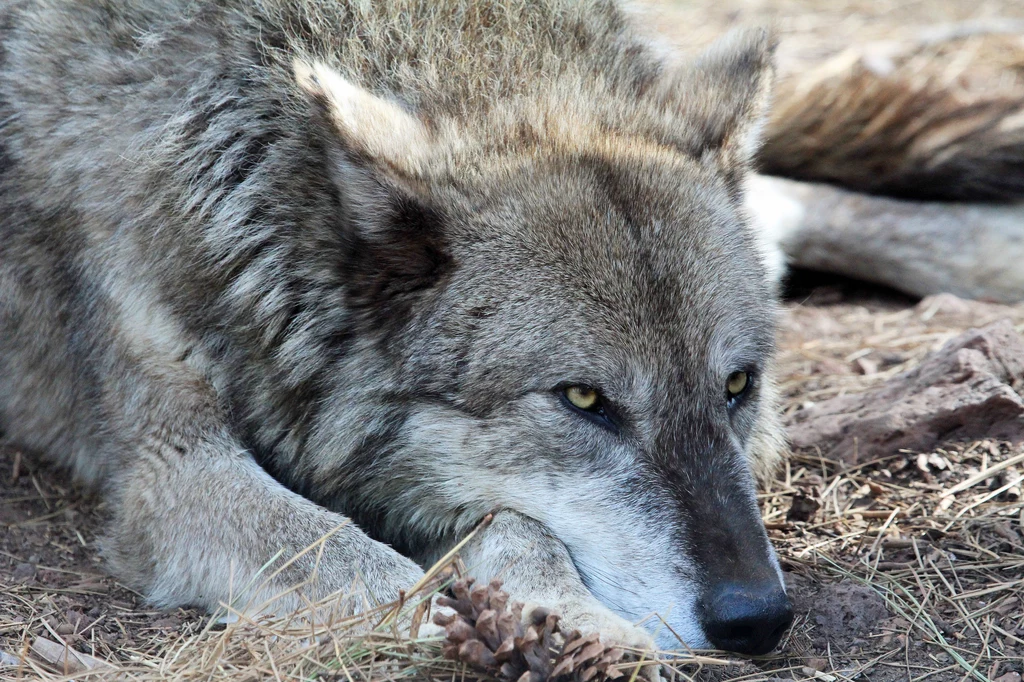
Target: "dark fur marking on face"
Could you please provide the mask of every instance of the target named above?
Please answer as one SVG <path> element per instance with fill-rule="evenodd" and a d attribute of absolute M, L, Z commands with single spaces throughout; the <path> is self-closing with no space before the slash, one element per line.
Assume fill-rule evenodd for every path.
<path fill-rule="evenodd" d="M 715 581 L 746 580 L 771 582 L 777 579 L 769 559 L 771 553 L 758 513 L 751 480 L 742 463 L 743 455 L 735 449 L 723 432 L 723 426 L 704 419 L 684 419 L 677 419 L 677 427 L 665 431 L 659 449 L 671 454 L 670 461 L 658 468 L 676 503 L 679 515 L 687 520 L 681 531 L 680 542 L 692 552 L 703 583 L 707 585 Z"/>
<path fill-rule="evenodd" d="M 346 281 L 347 298 L 355 315 L 363 320 L 369 331 L 379 333 L 385 346 L 406 327 L 424 295 L 440 283 L 454 265 L 443 233 L 442 214 L 415 198 L 399 195 L 391 198 L 391 214 L 387 219 L 387 239 L 372 241 L 359 235 L 350 235 L 348 251 L 340 269 Z"/>

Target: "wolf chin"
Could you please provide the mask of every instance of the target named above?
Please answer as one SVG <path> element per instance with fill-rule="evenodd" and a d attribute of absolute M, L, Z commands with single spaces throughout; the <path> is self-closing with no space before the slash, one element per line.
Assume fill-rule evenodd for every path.
<path fill-rule="evenodd" d="M 743 214 L 744 185 L 771 83 L 772 38 L 761 30 L 731 35 L 691 62 L 679 62 L 641 35 L 624 9 L 609 0 L 398 0 L 114 1 L 25 0 L 0 9 L 0 426 L 8 439 L 39 452 L 103 493 L 111 511 L 103 549 L 113 572 L 160 606 L 237 604 L 281 613 L 335 595 L 357 610 L 393 599 L 490 512 L 495 520 L 461 551 L 466 564 L 481 578 L 500 574 L 513 597 L 560 610 L 567 624 L 633 646 L 720 648 L 758 654 L 775 647 L 792 614 L 755 500 L 755 479 L 771 469 L 780 447 L 772 373 L 775 293 L 764 255 Z"/>

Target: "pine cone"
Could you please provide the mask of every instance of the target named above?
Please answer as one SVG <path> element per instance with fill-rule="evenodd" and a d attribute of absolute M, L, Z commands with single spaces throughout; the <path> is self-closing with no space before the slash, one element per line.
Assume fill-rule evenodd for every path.
<path fill-rule="evenodd" d="M 538 607 L 529 616 L 529 621 L 524 627 L 522 615 L 523 605 L 517 602 L 508 607 L 509 594 L 501 590 L 501 580 L 493 580 L 487 585 L 473 586 L 472 578 L 455 582 L 452 588 L 454 597 L 440 597 L 438 603 L 455 611 L 455 615 L 435 614 L 434 622 L 446 629 L 446 639 L 442 651 L 445 657 L 494 675 L 507 682 L 599 682 L 616 679 L 624 675 L 612 665 L 623 659 L 623 649 L 603 646 L 597 633 L 583 637 L 577 630 L 566 634 L 559 629 L 559 615 Z"/>

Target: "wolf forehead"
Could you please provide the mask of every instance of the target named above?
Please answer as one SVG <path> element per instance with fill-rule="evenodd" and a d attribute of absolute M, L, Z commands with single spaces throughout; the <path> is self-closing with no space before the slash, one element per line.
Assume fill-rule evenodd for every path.
<path fill-rule="evenodd" d="M 462 379 L 481 379 L 499 363 L 511 364 L 538 383 L 580 379 L 604 382 L 615 380 L 631 368 L 668 379 L 673 373 L 714 374 L 759 362 L 771 351 L 774 313 L 764 271 L 727 184 L 698 161 L 678 154 L 653 159 L 640 150 L 614 156 L 585 152 L 510 160 L 503 170 L 461 188 L 462 197 L 435 197 L 442 208 L 432 214 L 438 222 L 426 228 L 442 231 L 453 260 L 434 321 L 458 343 Z"/>
<path fill-rule="evenodd" d="M 749 316 L 766 307 L 770 294 L 763 266 L 730 193 L 716 177 L 695 171 L 685 158 L 663 167 L 581 155 L 573 158 L 539 160 L 517 171 L 502 174 L 500 193 L 493 201 L 478 206 L 472 215 L 452 221 L 450 243 L 472 265 L 475 258 L 500 268 L 500 281 L 525 285 L 538 281 L 559 292 L 559 298 L 593 310 L 628 329 L 637 324 L 670 330 L 691 317 L 713 322 L 736 311 Z M 487 277 L 485 269 L 473 273 Z"/>

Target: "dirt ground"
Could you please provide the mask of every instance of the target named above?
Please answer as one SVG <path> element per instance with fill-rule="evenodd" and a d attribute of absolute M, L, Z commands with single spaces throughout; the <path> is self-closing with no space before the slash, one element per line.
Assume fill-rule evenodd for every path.
<path fill-rule="evenodd" d="M 904 451 L 853 467 L 831 461 L 817 448 L 795 451 L 774 490 L 765 494 L 765 518 L 792 585 L 798 618 L 782 654 L 803 654 L 803 664 L 788 658 L 795 678 L 834 675 L 840 679 L 901 680 L 965 680 L 968 668 L 979 671 L 975 678 L 1017 682 L 1024 660 L 1024 515 L 1019 488 L 998 489 L 1021 477 L 1012 466 L 990 477 L 978 474 L 1024 452 L 1021 446 L 981 438 L 967 442 L 942 442 L 925 452 Z M 915 302 L 900 295 L 845 282 L 822 285 L 819 277 L 790 290 L 780 341 L 786 413 L 791 415 L 811 402 L 870 389 L 910 369 L 964 331 L 1008 317 L 1018 332 L 1024 331 L 1024 308 L 970 303 L 944 295 Z M 963 481 L 980 480 L 952 497 L 944 493 Z"/>
<path fill-rule="evenodd" d="M 1023 448 L 982 437 L 899 454 L 850 468 L 815 448 L 795 451 L 773 487 L 761 496 L 766 524 L 779 552 L 797 612 L 796 622 L 777 653 L 752 662 L 716 654 L 680 670 L 699 679 L 790 679 L 961 682 L 968 679 L 1019 682 L 1024 669 L 1024 504 L 1012 482 L 1024 466 L 999 468 L 999 464 L 1023 454 Z M 39 636 L 114 664 L 121 676 L 136 678 L 227 679 L 394 678 L 426 675 L 418 668 L 322 672 L 308 648 L 292 648 L 274 663 L 280 637 L 257 639 L 245 633 L 215 639 L 222 627 L 195 611 L 156 612 L 105 573 L 96 544 L 103 508 L 56 472 L 39 465 L 30 454 L 0 446 L 0 679 L 34 679 L 63 671 L 28 648 Z M 946 297 L 916 301 L 892 292 L 803 273 L 790 281 L 780 334 L 780 365 L 786 415 L 834 396 L 867 390 L 910 368 L 964 330 L 1006 318 L 1024 334 L 1024 307 L 966 303 Z M 1024 2 L 947 0 L 826 2 L 816 0 L 656 2 L 655 24 L 679 43 L 699 47 L 730 24 L 774 21 L 782 34 L 782 74 L 865 41 L 911 36 L 954 23 L 985 27 L 1024 18 Z M 1024 71 L 999 71 L 1000 86 L 1021 87 Z M 350 649 L 339 654 L 335 641 L 331 660 L 354 660 Z M 978 478 L 951 496 L 945 491 Z M 93 674 L 108 678 L 113 672 L 99 668 Z"/>

